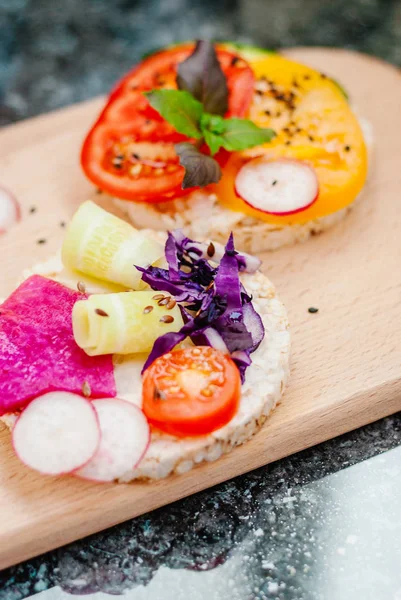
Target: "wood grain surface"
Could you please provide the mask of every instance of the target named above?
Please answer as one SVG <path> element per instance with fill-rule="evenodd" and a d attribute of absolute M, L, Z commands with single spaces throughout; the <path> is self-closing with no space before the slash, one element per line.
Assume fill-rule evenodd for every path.
<path fill-rule="evenodd" d="M 289 311 L 293 340 L 292 378 L 282 403 L 255 438 L 215 463 L 203 465 L 184 475 L 149 484 L 137 483 L 128 485 L 94 484 L 69 478 L 46 478 L 27 469 L 13 455 L 8 430 L 0 431 L 0 569 L 4 567 L 125 520 L 363 425 L 401 409 L 401 364 L 399 346 L 401 335 L 400 303 L 401 299 L 401 164 L 401 77 L 396 69 L 374 58 L 341 50 L 303 48 L 290 51 L 289 55 L 321 70 L 343 82 L 359 111 L 373 123 L 377 142 L 371 175 L 364 200 L 339 226 L 303 244 L 264 256 L 264 270 L 276 284 Z M 44 259 L 59 247 L 64 232 L 59 222 L 68 220 L 80 202 L 96 195 L 79 168 L 79 149 L 85 132 L 100 108 L 103 100 L 98 99 L 3 129 L 0 133 L 0 182 L 14 192 L 22 204 L 23 220 L 0 240 L 1 273 L 0 296 L 9 293 L 22 269 Z M 308 306 L 318 306 L 318 314 L 308 314 Z M 37 245 L 38 238 L 46 238 L 46 244 Z M 29 212 L 30 206 L 38 207 L 34 215 Z"/>

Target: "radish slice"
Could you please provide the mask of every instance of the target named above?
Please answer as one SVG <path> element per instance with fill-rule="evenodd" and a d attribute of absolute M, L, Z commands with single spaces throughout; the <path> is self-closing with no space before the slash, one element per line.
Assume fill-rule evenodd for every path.
<path fill-rule="evenodd" d="M 97 452 L 90 462 L 75 473 L 79 477 L 94 481 L 105 482 L 112 481 L 121 477 L 128 471 L 136 467 L 146 451 L 150 440 L 150 429 L 146 418 L 139 408 L 127 401 L 116 399 L 99 399 L 92 402 L 98 416 L 101 432 L 101 441 Z"/>
<path fill-rule="evenodd" d="M 20 216 L 20 210 L 19 205 L 15 197 L 7 189 L 0 187 L 0 233 L 3 233 L 9 229 L 13 224 L 19 220 Z"/>
<path fill-rule="evenodd" d="M 269 160 L 265 157 L 259 157 L 248 162 L 241 168 L 236 177 L 235 185 L 237 194 L 251 207 L 264 213 L 279 215 L 288 215 L 303 211 L 316 201 L 318 194 L 318 182 L 316 174 L 312 167 L 301 161 L 287 159 Z"/>
<path fill-rule="evenodd" d="M 14 448 L 17 455 L 24 464 L 44 474 L 53 475 L 59 475 L 72 472 L 87 463 L 96 453 L 100 440 L 100 430 L 96 412 L 89 401 L 80 396 L 67 392 L 50 392 L 33 400 L 21 414 L 14 427 L 12 435 Z"/>

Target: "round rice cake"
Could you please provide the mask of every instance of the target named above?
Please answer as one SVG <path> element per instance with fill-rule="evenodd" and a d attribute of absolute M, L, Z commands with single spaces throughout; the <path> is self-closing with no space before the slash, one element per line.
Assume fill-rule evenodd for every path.
<path fill-rule="evenodd" d="M 209 435 L 189 438 L 177 438 L 158 431 L 153 431 L 147 452 L 137 468 L 126 472 L 118 481 L 127 482 L 137 479 L 151 480 L 164 478 L 173 473 L 184 473 L 203 461 L 211 462 L 251 438 L 261 427 L 282 396 L 289 374 L 290 342 L 289 324 L 285 307 L 278 298 L 274 287 L 268 278 L 260 272 L 253 274 L 241 274 L 241 280 L 245 288 L 253 297 L 253 303 L 263 322 L 266 334 L 258 349 L 252 355 L 252 364 L 247 370 L 245 382 L 242 386 L 239 411 L 228 424 Z M 114 371 L 118 397 L 142 407 L 142 388 L 141 371 L 147 355 L 135 355 L 114 355 Z M 39 264 L 23 273 L 23 279 L 35 274 L 46 276 L 75 289 L 82 276 L 74 275 L 64 269 L 59 256 L 54 256 L 44 263 Z M 107 286 L 102 290 L 100 282 L 85 281 L 87 293 L 98 293 L 108 291 Z M 17 415 L 7 414 L 0 418 L 11 429 Z"/>

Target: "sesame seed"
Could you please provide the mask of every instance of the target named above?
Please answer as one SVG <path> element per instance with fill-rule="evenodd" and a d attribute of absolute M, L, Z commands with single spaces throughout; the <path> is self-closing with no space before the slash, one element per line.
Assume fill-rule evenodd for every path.
<path fill-rule="evenodd" d="M 30 213 L 33 214 L 36 212 L 37 208 L 35 206 L 31 206 L 29 210 Z"/>
<path fill-rule="evenodd" d="M 80 281 L 78 281 L 77 284 L 77 288 L 79 292 L 84 293 L 86 292 L 86 287 L 84 282 Z"/>
<path fill-rule="evenodd" d="M 346 145 L 344 148 L 345 151 L 348 152 L 351 150 L 351 146 L 350 145 Z"/>
<path fill-rule="evenodd" d="M 154 307 L 150 305 L 148 306 L 146 306 L 143 311 L 144 314 L 147 314 L 153 311 Z"/>
<path fill-rule="evenodd" d="M 46 243 L 47 240 L 45 238 L 41 238 L 37 240 L 37 244 L 41 245 Z"/>
<path fill-rule="evenodd" d="M 109 316 L 107 312 L 106 312 L 102 309 L 96 308 L 95 311 L 96 314 L 103 317 L 107 317 Z"/>
<path fill-rule="evenodd" d="M 103 193 L 101 189 L 99 188 L 96 189 L 96 194 L 100 195 L 101 194 Z"/>
<path fill-rule="evenodd" d="M 308 137 L 311 142 L 314 142 L 314 137 L 310 135 Z"/>
<path fill-rule="evenodd" d="M 130 170 L 130 174 L 133 176 L 138 176 L 142 170 L 142 165 L 140 164 L 135 164 Z"/>
<path fill-rule="evenodd" d="M 174 317 L 173 317 L 170 315 L 164 315 L 164 316 L 160 318 L 160 322 L 167 323 L 172 323 L 174 321 Z"/>
<path fill-rule="evenodd" d="M 272 186 L 275 186 L 278 182 L 279 181 L 275 180 L 272 182 Z"/>
<path fill-rule="evenodd" d="M 266 110 L 264 111 L 265 115 L 270 116 L 271 115 L 271 111 L 270 110 Z"/>
<path fill-rule="evenodd" d="M 309 307 L 308 310 L 308 312 L 313 314 L 318 312 L 319 309 L 315 307 Z"/>
<path fill-rule="evenodd" d="M 289 140 L 288 139 L 285 143 L 285 145 L 289 146 L 290 144 L 291 146 L 291 141 Z"/>
<path fill-rule="evenodd" d="M 67 225 L 66 224 L 65 221 L 61 221 L 60 223 L 60 227 L 63 228 Z"/>
<path fill-rule="evenodd" d="M 140 160 L 141 158 L 139 154 L 137 153 L 132 153 L 132 157 L 137 160 Z"/>

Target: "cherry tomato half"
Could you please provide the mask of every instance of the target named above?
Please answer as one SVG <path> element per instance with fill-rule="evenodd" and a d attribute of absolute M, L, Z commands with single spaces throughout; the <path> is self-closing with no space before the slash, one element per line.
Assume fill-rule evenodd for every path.
<path fill-rule="evenodd" d="M 241 384 L 238 368 L 229 356 L 213 348 L 204 346 L 197 346 L 171 352 L 156 359 L 144 374 L 143 385 L 143 411 L 150 423 L 156 428 L 179 437 L 205 435 L 220 428 L 229 422 L 235 414 L 239 404 Z"/>
<path fill-rule="evenodd" d="M 181 188 L 184 173 L 174 149 L 174 144 L 187 138 L 179 133 L 150 106 L 143 92 L 158 88 L 176 88 L 176 75 L 177 65 L 188 57 L 194 48 L 194 44 L 184 44 L 157 53 L 144 60 L 124 77 L 113 90 L 105 107 L 84 142 L 81 154 L 81 164 L 86 175 L 97 187 L 116 197 L 137 202 L 161 202 L 190 192 Z M 227 50 L 217 49 L 217 54 L 222 68 L 226 76 L 229 93 L 229 107 L 227 116 L 243 116 L 249 107 L 253 94 L 254 75 L 245 61 Z"/>

